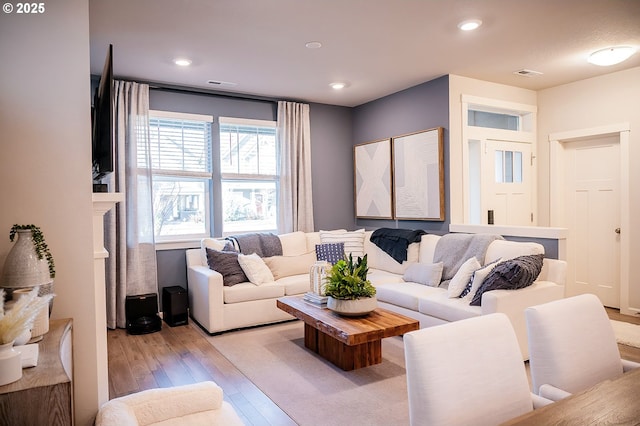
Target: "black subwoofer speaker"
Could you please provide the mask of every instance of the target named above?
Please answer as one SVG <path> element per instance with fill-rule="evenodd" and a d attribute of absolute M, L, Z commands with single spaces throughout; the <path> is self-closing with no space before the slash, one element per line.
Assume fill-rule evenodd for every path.
<path fill-rule="evenodd" d="M 173 326 L 183 325 L 188 323 L 188 295 L 186 290 L 180 286 L 171 286 L 169 287 L 164 287 L 162 296 L 163 318 L 168 325 Z"/>
<path fill-rule="evenodd" d="M 158 314 L 158 305 L 157 294 L 153 293 L 131 296 L 127 296 L 125 302 L 126 324 L 127 331 L 131 334 L 143 334 L 155 332 L 161 330 L 162 322 Z"/>

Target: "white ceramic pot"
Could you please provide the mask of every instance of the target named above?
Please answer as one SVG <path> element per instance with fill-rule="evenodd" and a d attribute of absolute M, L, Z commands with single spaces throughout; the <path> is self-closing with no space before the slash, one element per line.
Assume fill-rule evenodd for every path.
<path fill-rule="evenodd" d="M 13 342 L 0 345 L 0 385 L 5 385 L 19 380 L 22 376 L 22 371 L 21 354 L 13 349 Z"/>
<path fill-rule="evenodd" d="M 43 259 L 39 259 L 36 252 L 31 230 L 17 230 L 16 234 L 17 240 L 9 252 L 5 260 L 1 286 L 7 288 L 21 288 L 28 287 L 43 286 L 51 284 L 53 280 L 50 276 L 48 261 L 43 257 Z"/>
<path fill-rule="evenodd" d="M 329 295 L 327 302 L 327 308 L 341 315 L 348 316 L 362 316 L 371 312 L 377 308 L 377 301 L 376 297 L 362 298 L 351 300 L 336 299 L 330 296 Z"/>

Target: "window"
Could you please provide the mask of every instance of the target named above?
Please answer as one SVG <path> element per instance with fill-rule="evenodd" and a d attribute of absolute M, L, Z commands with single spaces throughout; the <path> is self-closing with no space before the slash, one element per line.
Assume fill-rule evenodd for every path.
<path fill-rule="evenodd" d="M 502 150 L 495 150 L 495 178 L 497 183 L 521 183 L 523 178 L 522 173 L 522 152 Z"/>
<path fill-rule="evenodd" d="M 513 114 L 492 112 L 469 109 L 468 112 L 468 126 L 489 128 L 511 130 L 516 131 L 520 130 L 520 116 Z"/>
<path fill-rule="evenodd" d="M 276 231 L 277 227 L 278 157 L 275 122 L 270 121 L 227 118 L 220 117 L 220 160 L 223 219 L 223 235 L 253 231 Z"/>
<path fill-rule="evenodd" d="M 210 223 L 210 207 L 209 197 L 212 173 L 211 158 L 211 127 L 212 117 L 206 116 L 155 111 L 150 111 L 150 132 L 151 160 L 153 172 L 153 200 L 155 235 L 158 242 L 201 238 L 209 235 Z"/>

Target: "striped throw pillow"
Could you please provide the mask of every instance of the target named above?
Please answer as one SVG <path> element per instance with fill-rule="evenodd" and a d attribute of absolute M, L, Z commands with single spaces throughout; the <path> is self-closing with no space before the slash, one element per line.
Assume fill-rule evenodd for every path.
<path fill-rule="evenodd" d="M 351 254 L 355 258 L 364 256 L 364 246 L 365 230 L 361 228 L 360 230 L 352 231 L 337 230 L 333 231 L 319 231 L 322 244 L 331 243 L 337 243 L 341 242 L 344 243 L 344 252 L 347 257 Z"/>

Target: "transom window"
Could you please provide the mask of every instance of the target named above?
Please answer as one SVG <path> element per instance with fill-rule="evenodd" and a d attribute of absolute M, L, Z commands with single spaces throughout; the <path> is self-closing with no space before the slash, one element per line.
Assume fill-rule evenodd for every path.
<path fill-rule="evenodd" d="M 520 130 L 520 116 L 513 114 L 493 112 L 469 109 L 468 112 L 468 125 L 470 126 L 498 129 L 511 130 L 516 131 Z"/>

